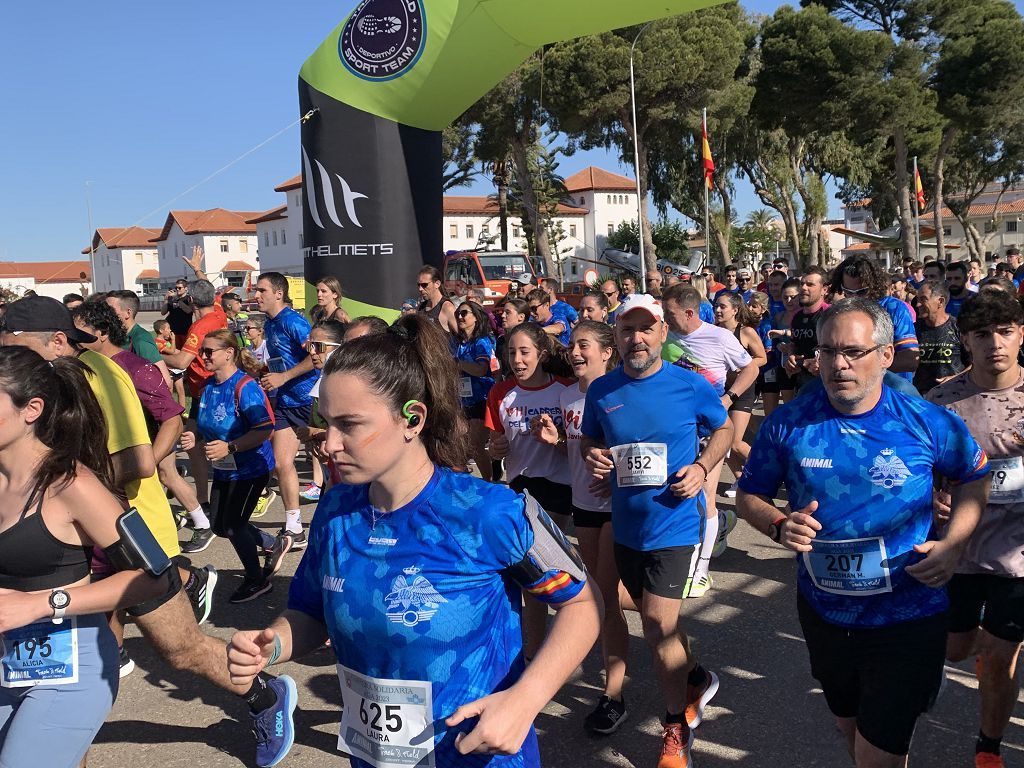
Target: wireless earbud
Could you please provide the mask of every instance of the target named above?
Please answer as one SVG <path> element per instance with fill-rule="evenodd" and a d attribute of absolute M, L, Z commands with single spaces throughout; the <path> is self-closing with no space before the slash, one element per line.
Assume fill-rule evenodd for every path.
<path fill-rule="evenodd" d="M 409 400 L 403 405 L 402 414 L 406 419 L 409 427 L 417 427 L 421 422 L 421 417 L 419 414 L 411 412 L 409 410 L 411 406 L 419 404 L 420 401 L 416 400 Z"/>

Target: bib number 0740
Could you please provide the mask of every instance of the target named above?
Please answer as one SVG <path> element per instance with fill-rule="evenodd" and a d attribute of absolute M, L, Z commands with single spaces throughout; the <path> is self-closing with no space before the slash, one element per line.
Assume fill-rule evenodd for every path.
<path fill-rule="evenodd" d="M 361 698 L 359 710 L 360 719 L 362 723 L 379 732 L 386 730 L 392 733 L 397 733 L 402 730 L 403 725 L 401 715 L 401 707 L 397 705 L 381 705 L 374 701 L 367 702 L 366 698 Z M 384 721 L 382 726 L 381 719 Z"/>

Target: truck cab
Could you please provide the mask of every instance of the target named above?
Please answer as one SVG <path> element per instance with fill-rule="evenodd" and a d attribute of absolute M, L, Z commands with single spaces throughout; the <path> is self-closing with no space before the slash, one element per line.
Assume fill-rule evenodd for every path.
<path fill-rule="evenodd" d="M 524 273 L 530 274 L 536 283 L 537 275 L 529 257 L 523 253 L 500 251 L 464 251 L 445 255 L 443 271 L 444 286 L 450 295 L 465 296 L 470 288 L 479 288 L 484 292 L 484 306 L 493 306 L 503 299 L 508 292 L 510 284 Z"/>

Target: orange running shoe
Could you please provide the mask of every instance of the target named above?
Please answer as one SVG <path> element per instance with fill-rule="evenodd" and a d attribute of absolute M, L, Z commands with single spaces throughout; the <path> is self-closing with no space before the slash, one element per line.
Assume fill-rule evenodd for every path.
<path fill-rule="evenodd" d="M 975 768 L 1005 768 L 1003 760 L 1000 755 L 986 752 L 980 752 L 975 755 Z"/>
<path fill-rule="evenodd" d="M 687 728 L 684 734 L 684 725 L 676 723 L 664 724 L 663 739 L 663 747 L 657 768 L 693 768 L 694 764 L 691 758 L 691 748 L 693 741 L 693 731 Z"/>
<path fill-rule="evenodd" d="M 696 729 L 703 721 L 705 707 L 718 692 L 720 683 L 717 674 L 705 669 L 705 682 L 699 686 L 687 685 L 686 721 L 691 729 Z"/>

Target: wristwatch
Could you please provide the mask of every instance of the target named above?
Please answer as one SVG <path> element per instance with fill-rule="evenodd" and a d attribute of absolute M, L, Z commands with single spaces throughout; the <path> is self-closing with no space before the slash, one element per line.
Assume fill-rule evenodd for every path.
<path fill-rule="evenodd" d="M 237 445 L 233 442 L 229 442 L 227 445 L 227 450 L 229 455 L 234 455 L 237 451 Z"/>
<path fill-rule="evenodd" d="M 768 535 L 771 540 L 777 543 L 780 541 L 781 533 L 781 528 L 787 518 L 785 517 L 781 517 L 772 522 L 768 527 Z"/>
<path fill-rule="evenodd" d="M 64 589 L 53 589 L 48 599 L 49 604 L 53 610 L 52 621 L 55 625 L 62 623 L 66 610 L 70 603 L 70 596 Z"/>
<path fill-rule="evenodd" d="M 725 392 L 725 395 L 730 398 L 730 400 L 734 403 L 737 401 L 739 396 L 733 391 L 730 390 Z"/>

